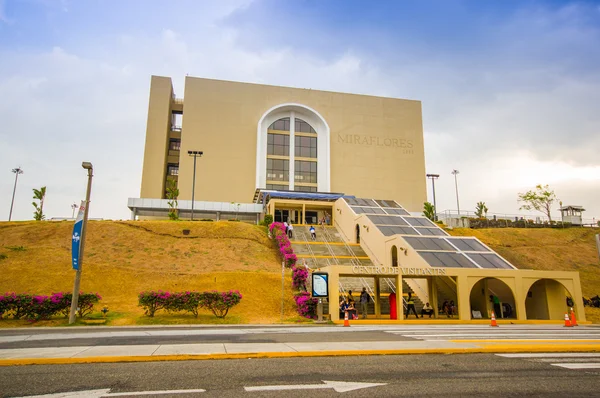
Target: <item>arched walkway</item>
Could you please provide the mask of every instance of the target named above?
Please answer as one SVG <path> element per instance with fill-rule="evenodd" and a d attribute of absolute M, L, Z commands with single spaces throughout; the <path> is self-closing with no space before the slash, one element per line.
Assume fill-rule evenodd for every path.
<path fill-rule="evenodd" d="M 470 300 L 471 318 L 476 319 L 490 319 L 493 310 L 497 319 L 504 318 L 517 319 L 516 306 L 516 302 L 514 294 L 512 290 L 506 283 L 501 280 L 492 277 L 479 280 L 472 288 L 470 294 Z"/>
<path fill-rule="evenodd" d="M 567 297 L 574 297 L 562 283 L 553 279 L 540 279 L 533 283 L 529 289 L 525 300 L 525 304 L 527 319 L 540 320 L 560 320 L 564 319 L 564 314 L 568 309 L 567 302 Z"/>

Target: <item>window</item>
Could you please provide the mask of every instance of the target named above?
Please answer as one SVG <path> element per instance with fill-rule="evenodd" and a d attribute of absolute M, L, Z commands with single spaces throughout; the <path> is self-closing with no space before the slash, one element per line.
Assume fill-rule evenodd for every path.
<path fill-rule="evenodd" d="M 270 184 L 266 184 L 266 189 L 279 190 L 289 190 L 289 186 L 287 185 Z"/>
<path fill-rule="evenodd" d="M 296 185 L 295 184 L 294 191 L 303 192 L 317 192 L 317 187 L 309 186 L 300 186 Z"/>
<path fill-rule="evenodd" d="M 167 175 L 170 176 L 178 176 L 178 172 L 179 166 L 178 164 L 168 164 L 167 169 Z"/>
<path fill-rule="evenodd" d="M 295 118 L 295 132 L 299 132 L 316 134 L 316 131 L 306 122 L 301 119 L 297 118 Z"/>
<path fill-rule="evenodd" d="M 289 141 L 290 137 L 288 135 L 276 134 L 268 134 L 267 141 L 267 154 L 270 155 L 289 156 Z"/>
<path fill-rule="evenodd" d="M 317 183 L 317 163 L 308 161 L 295 161 L 294 166 L 295 164 L 295 181 L 301 183 Z"/>
<path fill-rule="evenodd" d="M 270 130 L 289 131 L 290 131 L 290 119 L 289 117 L 287 118 L 283 118 L 278 120 L 271 124 L 268 129 Z"/>
<path fill-rule="evenodd" d="M 295 156 L 313 158 L 317 158 L 317 138 L 315 137 L 295 136 Z"/>
<path fill-rule="evenodd" d="M 267 180 L 276 181 L 283 181 L 287 182 L 289 179 L 289 160 L 271 159 L 267 159 Z"/>
<path fill-rule="evenodd" d="M 169 146 L 169 150 L 171 150 L 180 151 L 180 147 L 181 141 L 178 139 L 171 139 L 170 142 Z"/>

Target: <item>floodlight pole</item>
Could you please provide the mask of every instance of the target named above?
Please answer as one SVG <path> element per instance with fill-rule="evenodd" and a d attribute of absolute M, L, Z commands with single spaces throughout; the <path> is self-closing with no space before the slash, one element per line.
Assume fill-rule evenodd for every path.
<path fill-rule="evenodd" d="M 191 221 L 193 221 L 194 209 L 195 188 L 196 176 L 196 161 L 197 157 L 201 157 L 204 153 L 201 151 L 191 151 L 192 150 L 188 151 L 188 156 L 193 156 L 194 160 L 193 173 L 192 197 L 191 217 Z"/>
<path fill-rule="evenodd" d="M 93 173 L 93 165 L 89 162 L 83 162 L 82 167 L 88 171 L 88 179 L 85 203 L 84 215 L 81 233 L 81 240 L 79 252 L 78 267 L 76 273 L 71 305 L 69 320 L 69 324 L 73 324 L 75 321 L 78 303 L 82 269 L 86 233 L 90 199 Z"/>
<path fill-rule="evenodd" d="M 459 173 L 459 171 L 455 169 L 452 172 L 453 176 L 454 174 L 455 182 L 455 186 L 457 205 L 458 216 L 460 219 L 460 214 L 459 197 L 457 183 L 457 176 Z"/>
<path fill-rule="evenodd" d="M 437 208 L 436 204 L 435 185 L 435 179 L 437 179 L 439 178 L 439 174 L 426 174 L 427 178 L 430 178 L 432 181 L 432 188 L 433 198 L 434 204 L 433 202 L 434 208 L 434 221 L 437 221 Z"/>
<path fill-rule="evenodd" d="M 15 182 L 13 192 L 10 209 L 8 221 L 11 221 L 13 207 L 16 189 L 18 179 L 18 175 L 21 174 L 23 174 L 23 170 L 19 167 L 12 169 L 13 174 L 14 172 L 15 174 Z"/>

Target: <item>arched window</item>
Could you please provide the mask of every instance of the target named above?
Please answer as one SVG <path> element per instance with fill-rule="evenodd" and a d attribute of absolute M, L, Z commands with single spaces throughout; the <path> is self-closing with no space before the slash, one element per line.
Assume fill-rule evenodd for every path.
<path fill-rule="evenodd" d="M 306 192 L 317 192 L 318 183 L 317 172 L 317 132 L 309 123 L 295 116 L 292 111 L 290 117 L 279 118 L 271 124 L 267 130 L 267 155 L 266 188 L 276 186 L 289 190 L 293 183 L 292 190 Z M 293 154 L 290 148 L 290 144 L 293 139 Z"/>
<path fill-rule="evenodd" d="M 398 251 L 396 246 L 394 245 L 391 250 L 391 263 L 392 267 L 397 267 L 398 265 Z"/>
<path fill-rule="evenodd" d="M 302 104 L 294 103 L 282 103 L 267 110 L 260 119 L 257 128 L 256 188 L 282 189 L 309 192 L 330 192 L 330 128 L 324 118 L 314 109 Z"/>

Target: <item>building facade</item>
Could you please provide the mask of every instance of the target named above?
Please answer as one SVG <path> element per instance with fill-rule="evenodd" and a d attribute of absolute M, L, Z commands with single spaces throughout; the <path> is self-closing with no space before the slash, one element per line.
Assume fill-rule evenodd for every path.
<path fill-rule="evenodd" d="M 421 105 L 420 101 L 370 96 L 186 77 L 184 99 L 177 98 L 173 91 L 171 78 L 152 75 L 140 199 L 165 199 L 167 178 L 177 180 L 180 201 L 192 200 L 194 158 L 187 151 L 203 151 L 202 157 L 197 158 L 194 201 L 250 203 L 257 188 L 306 192 L 348 192 L 360 196 L 395 198 L 411 211 L 420 211 L 426 199 L 426 186 Z"/>

